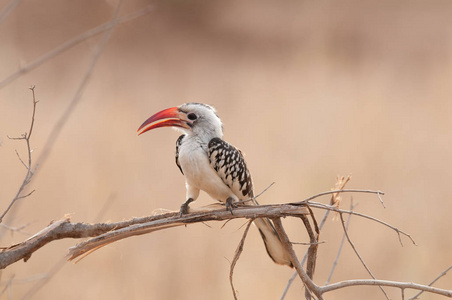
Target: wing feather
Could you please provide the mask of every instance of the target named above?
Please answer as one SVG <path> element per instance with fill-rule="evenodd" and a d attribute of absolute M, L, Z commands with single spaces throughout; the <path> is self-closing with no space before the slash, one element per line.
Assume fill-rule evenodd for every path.
<path fill-rule="evenodd" d="M 182 135 L 177 139 L 176 143 L 176 147 L 175 158 L 176 164 L 180 170 L 183 175 L 184 175 L 182 168 L 179 161 L 179 150 L 182 143 L 182 141 L 185 136 L 186 135 Z"/>
<path fill-rule="evenodd" d="M 247 167 L 242 153 L 236 148 L 223 140 L 219 138 L 212 138 L 208 145 L 208 155 L 210 164 L 224 182 L 234 193 L 240 200 L 251 198 L 253 197 L 253 185 L 250 173 Z"/>

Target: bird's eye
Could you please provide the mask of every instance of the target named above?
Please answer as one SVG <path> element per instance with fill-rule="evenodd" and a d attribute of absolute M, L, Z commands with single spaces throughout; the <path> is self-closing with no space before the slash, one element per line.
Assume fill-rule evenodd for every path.
<path fill-rule="evenodd" d="M 187 115 L 188 119 L 193 121 L 197 119 L 198 118 L 196 114 L 194 113 L 190 113 Z"/>

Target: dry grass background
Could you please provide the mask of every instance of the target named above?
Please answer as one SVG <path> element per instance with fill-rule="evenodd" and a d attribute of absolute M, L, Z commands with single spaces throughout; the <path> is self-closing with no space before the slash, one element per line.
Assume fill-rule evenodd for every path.
<path fill-rule="evenodd" d="M 184 180 L 174 163 L 173 151 L 177 133 L 164 128 L 138 137 L 135 130 L 145 119 L 158 110 L 190 101 L 205 102 L 216 107 L 225 125 L 225 138 L 245 152 L 258 192 L 275 180 L 275 185 L 259 200 L 265 204 L 299 200 L 331 188 L 337 175 L 353 175 L 349 188 L 380 189 L 386 193 L 384 210 L 373 195 L 354 195 L 358 210 L 389 222 L 412 234 L 420 246 L 412 246 L 407 239 L 401 248 L 394 233 L 368 221 L 352 218 L 351 235 L 374 274 L 381 279 L 427 283 L 451 264 L 452 243 L 450 227 L 452 162 L 452 26 L 450 1 L 227 1 L 149 1 L 125 0 L 120 15 L 150 4 L 156 5 L 150 14 L 119 26 L 112 36 L 79 103 L 68 120 L 48 159 L 32 182 L 35 193 L 17 206 L 14 227 L 33 221 L 26 231 L 33 233 L 69 212 L 74 221 L 113 221 L 151 214 L 155 208 L 178 209 L 185 196 Z M 104 248 L 76 264 L 67 263 L 33 297 L 38 299 L 232 299 L 228 280 L 229 264 L 241 235 L 243 222 L 235 221 L 220 229 L 221 224 L 196 225 L 129 239 Z M 23 143 L 6 139 L 6 135 L 15 136 L 28 130 L 31 107 L 30 85 L 35 84 L 39 102 L 33 139 L 34 157 L 38 156 L 56 121 L 70 102 L 99 40 L 99 35 L 76 46 L 0 90 L 0 201 L 2 211 L 17 191 L 25 172 L 13 149 L 25 156 Z M 110 20 L 116 1 L 65 1 L 43 0 L 22 2 L 0 26 L 0 81 L 20 67 L 76 35 Z M 293 271 L 273 264 L 267 256 L 256 230 L 251 230 L 235 272 L 235 282 L 241 299 L 278 299 Z M 65 240 L 50 244 L 33 255 L 27 263 L 19 262 L 1 272 L 1 284 L 16 276 L 9 291 L 12 299 L 23 297 L 36 282 L 35 277 L 49 272 L 77 240 Z M 342 231 L 338 221 L 329 221 L 322 235 L 316 274 L 317 283 L 324 283 L 334 259 Z M 346 247 L 332 281 L 368 277 L 350 248 Z M 326 295 L 328 299 L 383 299 L 378 288 L 357 287 Z M 294 241 L 307 241 L 301 222 L 285 220 Z M 6 232 L 1 241 L 2 246 L 24 240 L 25 235 Z M 299 299 L 303 293 L 301 283 L 295 283 L 286 299 Z M 436 286 L 450 289 L 452 280 L 451 274 L 441 280 Z M 194 205 L 205 205 L 212 202 L 205 194 Z M 388 289 L 393 297 L 399 297 L 399 291 Z M 297 246 L 302 254 L 306 246 Z M 430 295 L 423 299 L 439 299 Z"/>

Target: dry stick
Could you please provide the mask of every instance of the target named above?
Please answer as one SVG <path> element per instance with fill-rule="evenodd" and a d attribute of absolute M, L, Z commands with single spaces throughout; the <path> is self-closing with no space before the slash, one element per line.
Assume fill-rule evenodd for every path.
<path fill-rule="evenodd" d="M 351 189 L 343 189 L 339 190 L 336 190 L 324 192 L 314 195 L 304 200 L 299 202 L 295 202 L 294 204 L 299 204 L 305 202 L 307 202 L 315 198 L 326 195 L 330 194 L 341 193 L 349 192 L 356 193 L 370 193 L 380 195 L 384 195 L 384 192 L 380 191 L 369 190 Z"/>
<path fill-rule="evenodd" d="M 314 202 L 309 202 L 310 206 L 313 207 L 321 209 L 325 209 L 331 211 L 342 213 L 352 214 L 358 216 L 374 221 L 383 225 L 395 231 L 398 235 L 399 241 L 403 247 L 403 245 L 401 239 L 401 234 L 409 238 L 414 245 L 417 245 L 411 235 L 399 229 L 398 228 L 378 219 L 365 214 L 360 213 L 352 211 L 339 209 L 333 206 L 330 206 L 325 204 Z"/>
<path fill-rule="evenodd" d="M 17 71 L 4 79 L 0 83 L 0 89 L 4 87 L 22 75 L 27 73 L 49 60 L 63 52 L 92 37 L 103 32 L 111 29 L 117 25 L 131 20 L 144 15 L 150 12 L 152 8 L 150 5 L 146 7 L 126 15 L 125 16 L 101 25 L 85 32 L 79 35 L 64 43 L 26 65 L 22 67 Z"/>
<path fill-rule="evenodd" d="M 297 275 L 297 271 L 295 271 L 289 280 L 280 298 L 280 300 L 284 300 L 285 296 L 286 296 L 288 291 L 290 287 Z M 330 212 L 330 210 L 326 210 L 326 211 L 318 227 L 320 231 L 323 227 Z M 304 264 L 308 256 L 308 250 L 306 250 L 305 254 L 301 262 L 301 265 L 305 265 Z"/>
<path fill-rule="evenodd" d="M 317 237 L 312 229 L 308 219 L 305 215 L 300 217 L 301 218 L 304 224 L 310 238 L 310 242 L 311 244 L 309 248 L 308 249 L 308 255 L 306 267 L 306 273 L 312 281 L 315 269 L 317 253 L 318 245 L 317 243 L 318 239 L 318 234 L 317 232 Z M 309 290 L 310 289 L 305 289 L 305 295 L 306 299 L 311 299 L 311 294 Z M 311 216 L 314 218 L 312 214 Z"/>
<path fill-rule="evenodd" d="M 451 265 L 439 275 L 432 281 L 427 285 L 430 286 L 436 282 L 437 280 L 446 275 L 449 270 L 452 269 L 452 265 Z M 425 291 L 421 291 L 412 297 L 407 300 L 411 300 L 418 299 L 418 297 Z"/>
<path fill-rule="evenodd" d="M 339 215 L 341 220 L 341 224 L 343 228 L 344 232 L 345 235 L 350 245 L 361 262 L 369 274 L 373 279 L 377 279 L 375 277 L 357 250 L 354 244 L 351 240 L 348 234 L 348 232 L 345 226 L 345 222 L 343 218 L 343 214 L 341 212 Z M 390 300 L 389 296 L 383 288 L 384 287 L 379 286 L 379 287 L 388 300 Z"/>
<path fill-rule="evenodd" d="M 235 300 L 237 300 L 237 297 L 233 282 L 233 272 L 236 264 L 243 250 L 245 240 L 249 230 L 250 226 L 252 223 L 254 219 L 249 220 L 248 222 L 242 237 L 236 250 L 233 260 L 231 264 L 230 269 L 229 279 L 233 294 Z"/>
<path fill-rule="evenodd" d="M 34 62 L 32 68 L 36 67 L 40 64 L 76 44 L 96 34 L 107 31 L 102 37 L 93 54 L 91 61 L 79 86 L 73 98 L 68 106 L 53 128 L 44 146 L 41 154 L 38 159 L 38 164 L 42 167 L 49 155 L 59 135 L 70 116 L 80 100 L 83 92 L 89 81 L 99 58 L 105 48 L 106 44 L 110 38 L 115 26 L 146 14 L 150 11 L 150 6 L 143 9 L 138 10 L 121 18 L 115 18 L 108 23 L 100 26 L 88 31 L 55 49 Z M 14 219 L 14 212 L 9 216 L 10 220 Z M 0 81 L 0 88 L 2 87 L 2 83 Z"/>
<path fill-rule="evenodd" d="M 325 286 L 319 288 L 322 294 L 347 287 L 354 286 L 385 286 L 394 287 L 402 289 L 413 289 L 420 290 L 449 297 L 452 298 L 452 290 L 446 290 L 432 287 L 425 285 L 418 284 L 410 282 L 400 282 L 384 280 L 378 280 L 366 279 L 362 280 L 358 279 L 356 280 L 350 280 L 339 282 Z"/>
<path fill-rule="evenodd" d="M 17 6 L 21 1 L 22 0 L 10 0 L 10 1 L 4 8 L 0 13 L 0 23 L 2 23 L 6 18 Z"/>
<path fill-rule="evenodd" d="M 233 215 L 222 208 L 219 210 L 208 210 L 193 212 L 180 218 L 177 212 L 166 213 L 159 215 L 133 219 L 121 222 L 92 224 L 80 223 L 71 223 L 68 217 L 53 223 L 33 236 L 23 242 L 4 249 L 0 252 L 0 270 L 15 262 L 22 259 L 28 260 L 33 253 L 48 243 L 57 240 L 67 238 L 76 238 L 95 237 L 70 248 L 70 259 L 76 258 L 114 241 L 163 229 L 192 223 L 210 221 L 223 221 L 228 219 L 245 218 L 285 216 L 299 217 L 300 215 L 309 213 L 304 207 L 283 204 L 281 205 L 270 205 L 239 207 L 235 209 Z"/>
<path fill-rule="evenodd" d="M 10 278 L 5 284 L 5 285 L 4 289 L 0 292 L 0 296 L 1 296 L 6 292 L 8 291 L 9 292 L 15 276 L 15 274 L 13 274 L 13 276 L 12 274 Z M 8 295 L 8 299 L 11 299 L 10 295 Z"/>
<path fill-rule="evenodd" d="M 58 272 L 65 266 L 67 261 L 67 257 L 63 255 L 58 261 L 43 278 L 42 278 L 31 287 L 22 298 L 23 299 L 30 299 L 45 285 L 50 281 L 53 277 Z M 112 197 L 110 195 L 105 202 L 103 206 L 95 220 L 99 221 L 104 212 L 108 209 L 109 205 L 110 207 Z"/>
<path fill-rule="evenodd" d="M 290 287 L 297 275 L 297 272 L 295 271 L 289 280 L 280 298 L 280 300 L 284 300 L 285 297 Z M 345 186 L 350 179 L 350 176 L 345 179 L 343 176 L 341 181 L 338 180 L 335 186 L 340 191 L 342 191 Z M 329 214 L 330 210 L 326 210 L 318 227 L 320 232 L 323 227 L 326 221 Z M 335 197 L 338 197 L 339 193 L 334 192 L 333 190 L 331 199 L 329 204 L 333 204 L 338 201 L 336 201 Z M 305 200 L 306 201 L 308 201 L 326 194 L 332 194 L 330 193 L 322 193 L 315 195 Z M 305 265 L 304 264 L 308 256 L 308 249 L 305 253 L 301 262 L 301 265 Z M 384 194 L 380 192 L 375 192 L 379 195 L 379 193 Z"/>
<path fill-rule="evenodd" d="M 275 227 L 285 248 L 288 249 L 292 260 L 304 282 L 315 295 L 321 299 L 322 294 L 328 292 L 347 287 L 363 285 L 374 286 L 379 285 L 396 287 L 402 289 L 415 289 L 452 297 L 452 291 L 432 287 L 413 283 L 389 281 L 385 280 L 351 280 L 335 283 L 327 286 L 319 287 L 312 282 L 302 268 L 285 233 L 279 218 L 287 216 L 300 217 L 300 214 L 308 214 L 307 210 L 299 206 L 295 206 L 286 204 L 279 205 L 253 206 L 236 208 L 233 215 L 223 209 L 220 210 L 200 211 L 192 213 L 179 218 L 179 212 L 173 212 L 155 216 L 140 218 L 114 223 L 93 224 L 75 223 L 70 223 L 68 218 L 56 222 L 22 243 L 8 248 L 0 252 L 0 268 L 4 268 L 11 263 L 12 259 L 18 260 L 22 258 L 28 259 L 32 253 L 44 245 L 54 240 L 65 238 L 80 238 L 90 236 L 94 236 L 98 237 L 101 233 L 126 227 L 131 231 L 136 230 L 135 235 L 143 234 L 148 232 L 159 230 L 174 226 L 182 226 L 186 224 L 200 222 L 217 220 L 222 221 L 232 218 L 244 218 L 267 217 L 274 219 Z M 140 224 L 144 227 L 137 228 L 136 224 Z M 77 246 L 70 249 L 76 250 L 80 244 Z M 148 230 L 154 225 L 154 230 Z M 76 253 L 71 251 L 72 256 Z M 17 258 L 18 255 L 22 255 L 21 257 Z"/>
<path fill-rule="evenodd" d="M 88 84 L 90 80 L 95 67 L 101 55 L 105 49 L 107 43 L 113 34 L 113 30 L 116 25 L 120 23 L 120 19 L 117 17 L 118 11 L 116 11 L 113 20 L 109 22 L 107 28 L 104 30 L 108 30 L 102 35 L 101 41 L 97 45 L 93 52 L 90 63 L 69 105 L 63 114 L 54 126 L 51 133 L 44 146 L 42 153 L 38 159 L 39 164 L 41 165 L 45 162 L 49 155 L 52 147 L 69 118 L 69 117 L 79 102 L 85 89 Z"/>
<path fill-rule="evenodd" d="M 307 290 L 309 290 L 319 299 L 323 300 L 322 296 L 318 289 L 318 287 L 311 279 L 308 275 L 303 269 L 294 251 L 291 243 L 284 229 L 279 217 L 271 218 L 275 226 L 277 232 L 284 247 L 290 256 L 292 262 L 300 278 L 304 284 Z"/>
<path fill-rule="evenodd" d="M 340 245 L 334 262 L 333 263 L 330 273 L 325 283 L 325 285 L 328 285 L 334 272 L 336 267 L 338 263 L 339 258 L 346 238 L 345 233 L 344 233 L 342 237 Z M 352 215 L 350 213 L 348 216 L 346 227 L 345 225 L 346 230 L 348 230 L 351 218 Z M 353 211 L 354 207 L 356 207 L 357 206 L 353 204 L 353 198 L 351 201 L 350 207 L 350 211 Z"/>
<path fill-rule="evenodd" d="M 34 170 L 32 170 L 32 159 L 31 152 L 32 152 L 30 144 L 30 140 L 32 133 L 34 124 L 37 101 L 35 95 L 35 86 L 32 86 L 30 89 L 32 92 L 33 108 L 30 128 L 27 135 L 25 132 L 21 137 L 14 138 L 8 137 L 8 138 L 16 140 L 25 140 L 27 146 L 28 158 L 28 164 L 26 164 L 20 157 L 16 149 L 16 152 L 19 158 L 19 159 L 26 168 L 27 172 L 24 179 L 15 196 L 10 203 L 4 212 L 0 216 L 0 223 L 2 223 L 4 217 L 18 200 L 25 198 L 31 195 L 34 191 L 34 190 L 25 195 L 21 195 L 27 185 L 29 184 L 34 174 Z"/>
<path fill-rule="evenodd" d="M 30 222 L 28 223 L 27 223 L 18 227 L 15 227 L 9 226 L 5 224 L 0 224 L 0 227 L 7 229 L 12 232 L 18 232 L 22 234 L 30 236 L 32 234 L 28 232 L 23 230 L 23 229 L 27 227 L 33 223 L 35 222 Z"/>
<path fill-rule="evenodd" d="M 29 299 L 54 277 L 54 275 L 64 266 L 67 258 L 63 256 L 52 268 L 45 278 L 39 281 L 31 287 L 24 296 L 23 299 Z M 112 32 L 113 32 L 114 26 L 113 26 L 104 32 L 101 40 L 98 44 L 93 54 L 93 58 L 92 62 L 88 68 L 87 74 L 90 74 L 97 58 L 95 57 L 100 55 L 105 47 L 107 42 L 111 36 Z M 118 18 L 119 13 L 123 3 L 123 0 L 120 0 L 117 5 L 111 19 L 112 25 Z"/>
<path fill-rule="evenodd" d="M 132 236 L 139 235 L 171 227 L 184 225 L 197 222 L 212 221 L 222 221 L 230 219 L 243 218 L 256 218 L 282 216 L 299 216 L 307 213 L 306 209 L 296 210 L 294 206 L 288 205 L 263 205 L 259 206 L 242 206 L 234 209 L 234 214 L 231 215 L 229 211 L 223 209 L 194 212 L 177 218 L 169 216 L 163 220 L 158 220 L 142 224 L 131 226 L 103 234 L 70 248 L 70 261 L 85 254 L 96 250 L 110 243 Z"/>
<path fill-rule="evenodd" d="M 60 258 L 57 262 L 46 275 L 42 278 L 29 289 L 22 298 L 23 299 L 32 299 L 32 298 L 39 290 L 40 289 L 51 280 L 56 273 L 66 264 L 66 259 L 63 255 L 63 257 L 60 257 Z"/>

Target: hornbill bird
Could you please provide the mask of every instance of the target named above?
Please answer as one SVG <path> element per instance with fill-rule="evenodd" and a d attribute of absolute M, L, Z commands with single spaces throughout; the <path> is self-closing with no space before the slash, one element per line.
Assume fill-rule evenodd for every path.
<path fill-rule="evenodd" d="M 173 127 L 184 133 L 177 139 L 175 157 L 176 163 L 186 180 L 186 201 L 181 205 L 180 215 L 188 213 L 189 204 L 197 199 L 201 189 L 213 198 L 226 204 L 226 208 L 232 210 L 236 202 L 251 199 L 250 202 L 257 205 L 254 195 L 252 179 L 242 154 L 239 150 L 222 139 L 223 135 L 223 128 L 222 123 L 214 108 L 208 105 L 199 103 L 187 103 L 176 107 L 168 108 L 149 117 L 138 129 L 139 135 L 149 130 L 161 127 Z M 253 221 L 258 228 L 263 240 L 268 254 L 275 263 L 293 267 L 289 255 L 283 246 L 271 221 L 267 218 L 258 218 Z"/>

